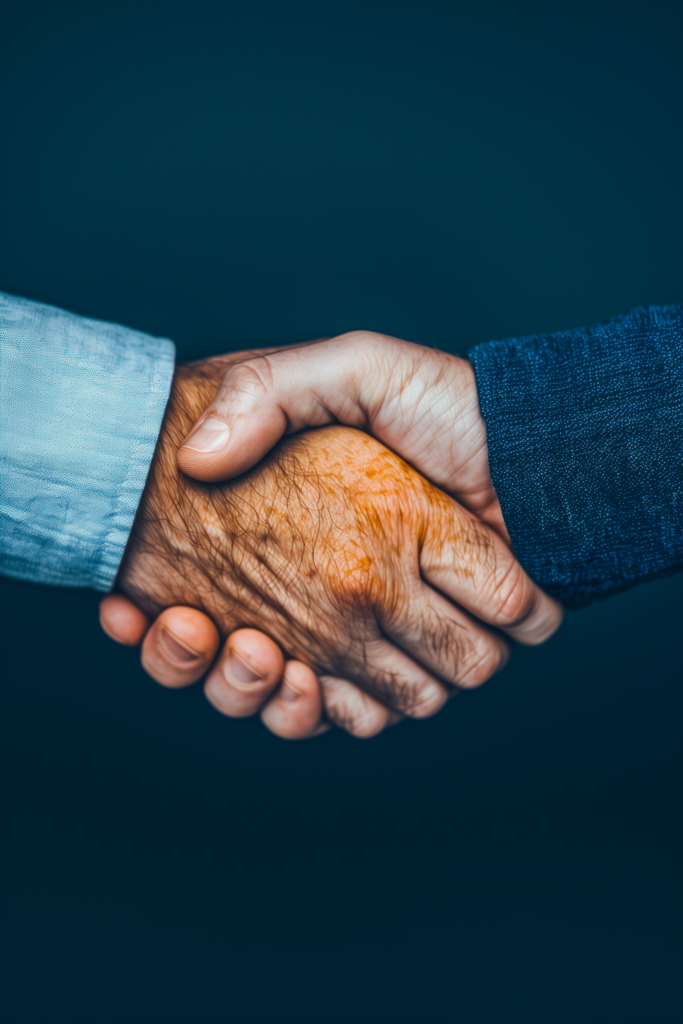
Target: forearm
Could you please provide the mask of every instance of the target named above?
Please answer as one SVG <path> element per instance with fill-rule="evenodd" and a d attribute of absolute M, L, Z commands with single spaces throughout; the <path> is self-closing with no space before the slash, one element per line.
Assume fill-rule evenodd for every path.
<path fill-rule="evenodd" d="M 516 553 L 528 572 L 546 591 L 576 607 L 647 579 L 668 574 L 683 567 L 683 306 L 636 310 L 625 316 L 587 329 L 485 344 L 472 351 L 482 412 L 487 426 L 490 471 Z"/>
<path fill-rule="evenodd" d="M 173 343 L 116 325 L 79 317 L 55 308 L 0 293 L 0 572 L 42 583 L 110 589 L 129 536 L 155 448 L 173 375 L 174 354 Z"/>

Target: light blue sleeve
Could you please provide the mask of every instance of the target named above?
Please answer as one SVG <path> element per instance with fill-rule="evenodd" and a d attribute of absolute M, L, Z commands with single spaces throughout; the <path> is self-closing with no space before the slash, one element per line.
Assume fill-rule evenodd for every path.
<path fill-rule="evenodd" d="M 174 344 L 121 326 L 77 316 L 50 306 L 0 293 L 0 572 L 6 575 L 48 584 L 110 589 L 123 554 L 149 470 L 171 386 L 174 366 Z"/>

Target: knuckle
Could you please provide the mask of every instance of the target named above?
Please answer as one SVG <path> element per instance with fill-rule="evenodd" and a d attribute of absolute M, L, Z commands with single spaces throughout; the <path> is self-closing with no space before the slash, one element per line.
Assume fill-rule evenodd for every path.
<path fill-rule="evenodd" d="M 353 378 L 357 383 L 360 378 L 365 379 L 382 360 L 385 344 L 385 340 L 382 335 L 373 332 L 361 330 L 355 330 L 342 336 L 345 354 L 353 368 Z"/>
<path fill-rule="evenodd" d="M 382 713 L 380 709 L 374 709 L 365 711 L 354 717 L 346 727 L 349 732 L 357 738 L 366 739 L 371 738 L 381 732 L 386 724 L 386 715 Z"/>
<path fill-rule="evenodd" d="M 225 377 L 222 391 L 225 399 L 229 396 L 231 405 L 238 398 L 247 404 L 262 397 L 268 388 L 264 377 L 270 375 L 267 371 L 268 365 L 264 356 L 257 360 L 250 360 L 236 365 L 229 370 Z"/>
<path fill-rule="evenodd" d="M 526 627 L 523 636 L 517 636 L 512 629 L 511 634 L 523 644 L 533 646 L 542 644 L 556 632 L 563 620 L 563 608 L 556 602 L 550 601 L 539 610 L 533 622 L 533 628 Z"/>
<path fill-rule="evenodd" d="M 457 685 L 464 689 L 474 688 L 481 685 L 504 666 L 508 657 L 508 648 L 506 644 L 491 637 L 484 643 L 479 645 L 474 649 L 472 658 L 463 668 Z"/>
<path fill-rule="evenodd" d="M 502 576 L 495 580 L 493 599 L 496 610 L 494 618 L 494 624 L 504 628 L 512 628 L 523 624 L 533 613 L 536 607 L 535 590 L 531 581 L 517 561 L 513 560 Z"/>
<path fill-rule="evenodd" d="M 434 683 L 421 688 L 416 694 L 410 706 L 405 712 L 409 717 L 419 719 L 431 717 L 439 711 L 447 701 L 449 695 L 446 689 L 438 684 Z"/>
<path fill-rule="evenodd" d="M 381 345 L 385 342 L 384 336 L 376 332 L 361 330 L 355 330 L 347 333 L 344 337 L 347 344 L 353 344 L 365 349 L 369 346 L 373 347 Z"/>
<path fill-rule="evenodd" d="M 370 738 L 380 732 L 386 726 L 390 712 L 379 703 L 345 680 L 321 676 L 320 681 L 323 691 L 326 717 L 331 723 L 358 738 Z"/>
<path fill-rule="evenodd" d="M 385 726 L 387 717 L 386 713 L 380 705 L 373 705 L 365 701 L 363 707 L 351 707 L 347 704 L 326 709 L 328 716 L 334 724 L 358 738 L 370 738 L 378 734 Z"/>

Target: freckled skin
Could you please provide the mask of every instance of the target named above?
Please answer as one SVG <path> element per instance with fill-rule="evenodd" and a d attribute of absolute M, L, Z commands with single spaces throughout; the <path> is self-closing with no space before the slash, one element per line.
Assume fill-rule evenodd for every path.
<path fill-rule="evenodd" d="M 212 398 L 229 361 L 224 358 L 179 367 L 155 460 L 119 577 L 118 585 L 151 615 L 170 605 L 191 605 L 208 613 L 224 635 L 244 626 L 264 630 L 289 653 L 318 671 L 357 680 L 363 677 L 366 643 L 379 638 L 388 619 L 409 615 L 408 597 L 420 583 L 420 565 L 446 563 L 448 571 L 470 577 L 490 542 L 477 521 L 377 441 L 356 430 L 336 425 L 298 435 L 280 444 L 262 464 L 244 476 L 225 484 L 201 484 L 182 475 L 176 467 L 175 451 L 195 420 Z"/>

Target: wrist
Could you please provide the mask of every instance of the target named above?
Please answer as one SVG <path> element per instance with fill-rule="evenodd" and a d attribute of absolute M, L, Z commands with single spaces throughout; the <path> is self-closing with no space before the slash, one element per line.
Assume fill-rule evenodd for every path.
<path fill-rule="evenodd" d="M 150 616 L 156 616 L 167 603 L 159 584 L 166 575 L 164 567 L 176 557 L 181 558 L 192 517 L 191 499 L 185 479 L 178 469 L 176 458 L 177 449 L 189 427 L 214 396 L 228 362 L 224 356 L 191 363 L 176 364 L 167 405 L 146 482 L 117 576 L 117 587 L 125 592 Z"/>

